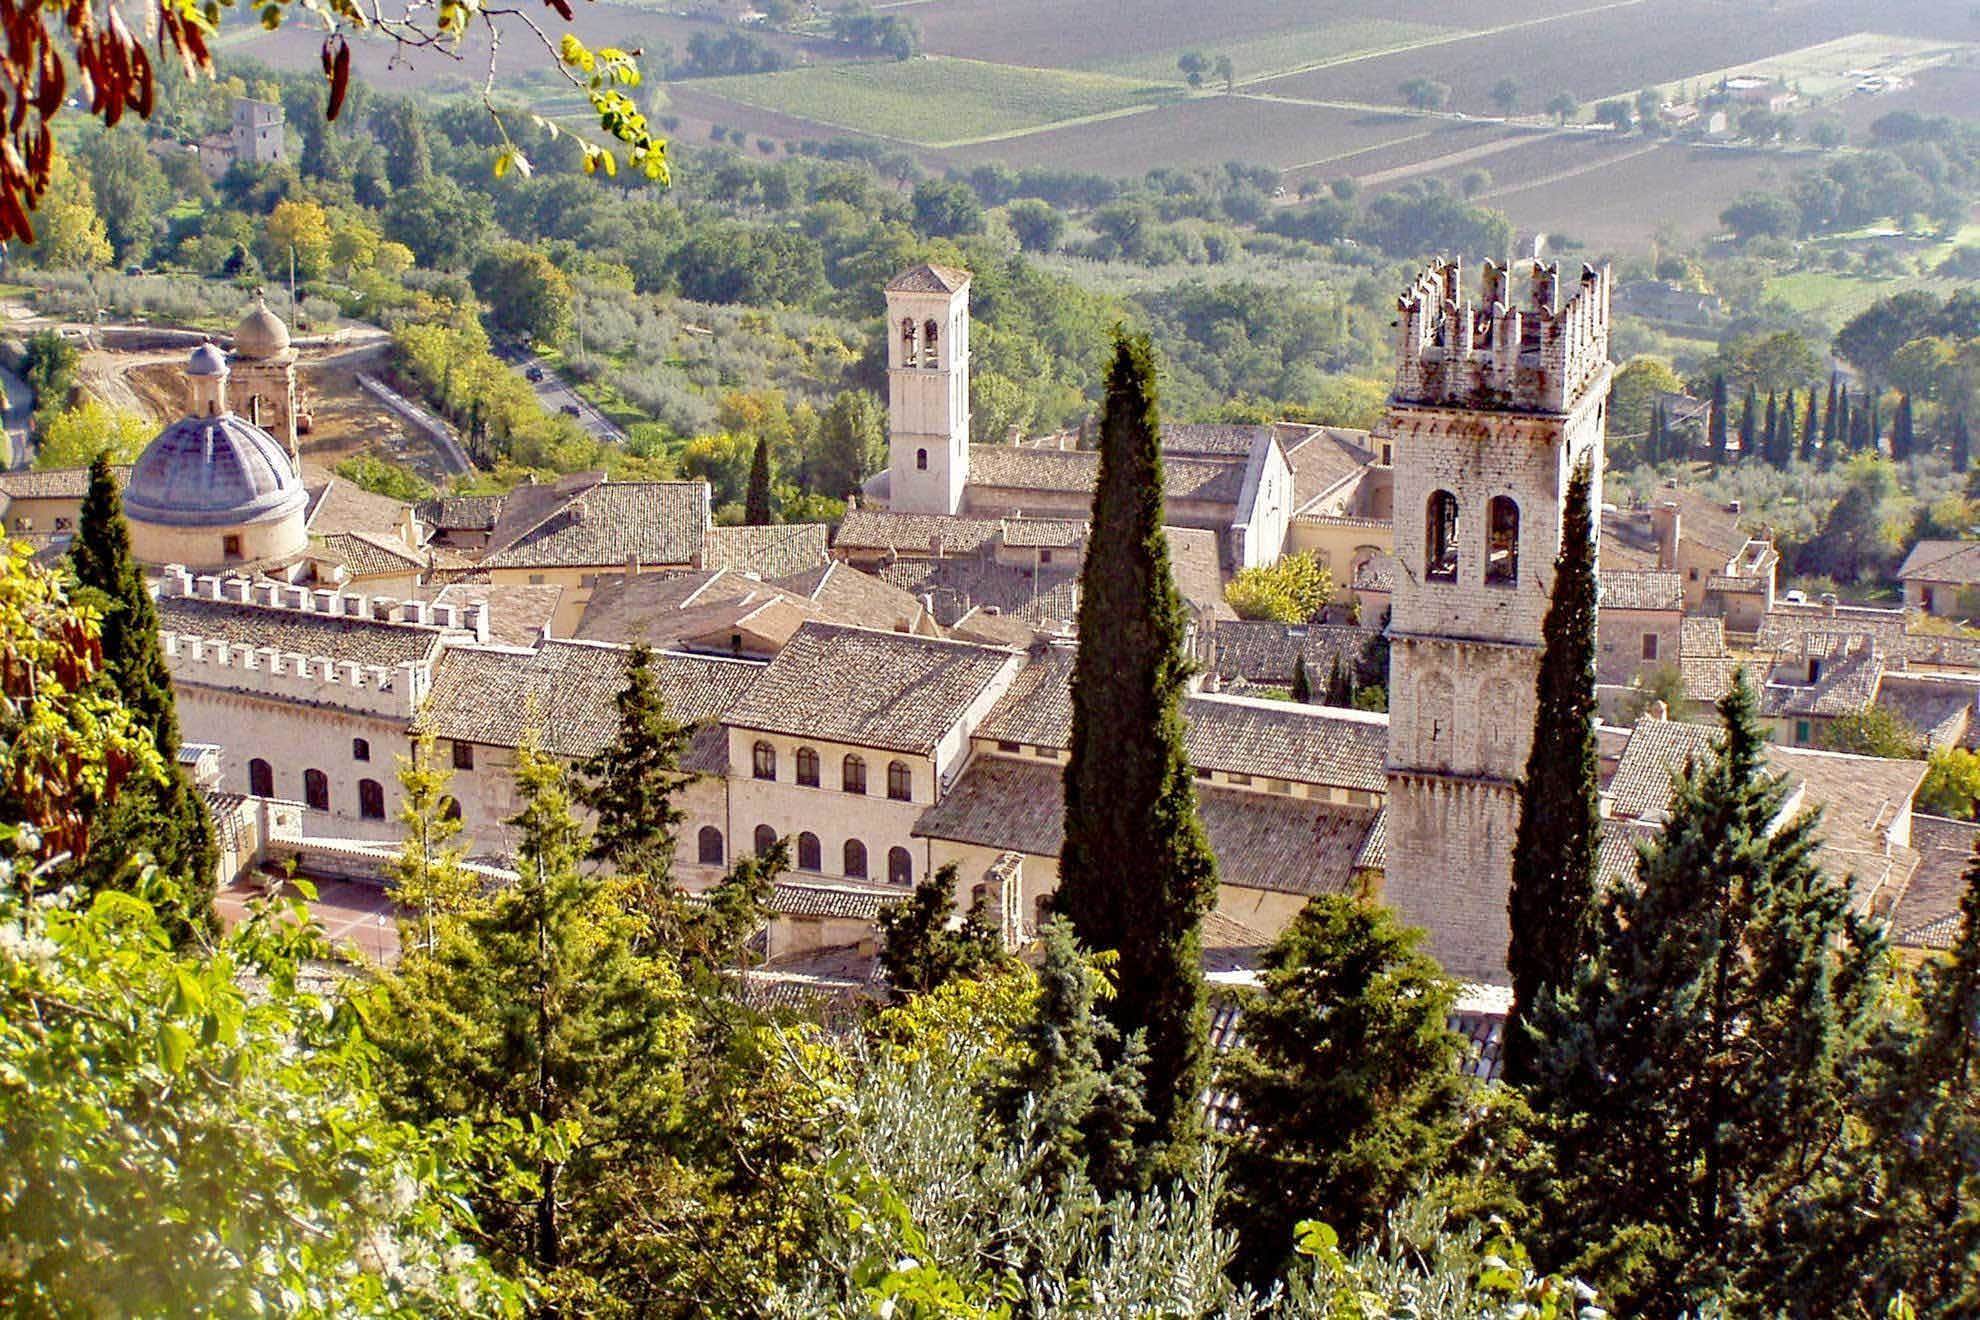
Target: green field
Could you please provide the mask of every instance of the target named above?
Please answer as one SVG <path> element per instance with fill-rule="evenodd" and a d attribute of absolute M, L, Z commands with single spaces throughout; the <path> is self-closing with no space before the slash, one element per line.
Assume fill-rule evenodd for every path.
<path fill-rule="evenodd" d="M 832 126 L 931 147 L 951 146 L 1066 121 L 1119 112 L 1173 98 L 1176 87 L 1106 74 L 1017 67 L 931 55 L 906 61 L 812 66 L 778 73 L 695 81 L 694 88 L 752 106 Z"/>
<path fill-rule="evenodd" d="M 1351 57 L 1404 48 L 1428 38 L 1444 35 L 1455 29 L 1427 24 L 1381 19 L 1343 21 L 1197 48 L 1209 55 L 1229 55 L 1240 82 L 1301 70 Z M 1186 48 L 1086 61 L 1083 67 L 1126 77 L 1180 81 L 1177 61 Z"/>

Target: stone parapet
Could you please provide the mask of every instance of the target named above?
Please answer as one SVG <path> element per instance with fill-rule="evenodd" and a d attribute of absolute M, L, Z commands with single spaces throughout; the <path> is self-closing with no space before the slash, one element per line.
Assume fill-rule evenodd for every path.
<path fill-rule="evenodd" d="M 1608 270 L 1584 266 L 1577 288 L 1563 302 L 1557 263 L 1530 263 L 1526 304 L 1514 305 L 1510 268 L 1486 260 L 1477 302 L 1464 287 L 1459 261 L 1439 259 L 1426 268 L 1398 301 L 1399 346 L 1394 402 L 1427 406 L 1563 414 L 1604 381 L 1608 372 L 1611 280 Z"/>
<path fill-rule="evenodd" d="M 175 679 L 285 700 L 328 704 L 391 718 L 410 720 L 424 698 L 431 678 L 426 666 L 412 660 L 388 667 L 282 651 L 272 646 L 256 647 L 184 633 L 164 632 L 160 638 L 169 670 Z"/>
<path fill-rule="evenodd" d="M 156 594 L 162 597 L 184 597 L 226 602 L 245 606 L 469 633 L 478 644 L 490 641 L 489 605 L 480 602 L 459 606 L 295 585 L 266 579 L 232 575 L 194 574 L 182 565 L 166 565 L 160 572 Z"/>

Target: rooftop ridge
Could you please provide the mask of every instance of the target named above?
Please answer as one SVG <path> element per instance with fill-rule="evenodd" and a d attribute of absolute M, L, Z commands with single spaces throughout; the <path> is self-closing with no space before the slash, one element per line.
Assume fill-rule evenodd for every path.
<path fill-rule="evenodd" d="M 1281 714 L 1288 714 L 1317 719 L 1335 719 L 1361 724 L 1387 726 L 1391 720 L 1387 712 L 1369 712 L 1343 707 L 1299 703 L 1268 697 L 1251 697 L 1233 693 L 1198 691 L 1188 694 L 1188 700 L 1243 707 Z"/>
<path fill-rule="evenodd" d="M 154 596 L 211 600 L 252 609 L 277 610 L 364 621 L 382 625 L 437 631 L 459 630 L 470 633 L 480 642 L 488 641 L 490 617 L 487 603 L 477 602 L 463 606 L 387 596 L 369 596 L 340 589 L 318 589 L 236 574 L 193 574 L 185 565 L 164 565 L 155 583 Z"/>
<path fill-rule="evenodd" d="M 1598 386 L 1608 367 L 1611 279 L 1608 269 L 1584 265 L 1576 291 L 1562 301 L 1558 263 L 1524 262 L 1529 277 L 1526 304 L 1517 306 L 1511 291 L 1511 266 L 1485 260 L 1477 301 L 1466 291 L 1459 260 L 1439 258 L 1426 267 L 1398 300 L 1399 349 L 1393 397 L 1397 403 L 1564 413 Z"/>

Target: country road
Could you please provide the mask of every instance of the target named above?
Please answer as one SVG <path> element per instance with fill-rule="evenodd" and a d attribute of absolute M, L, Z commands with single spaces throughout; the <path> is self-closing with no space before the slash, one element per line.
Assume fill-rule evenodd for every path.
<path fill-rule="evenodd" d="M 555 371 L 534 354 L 518 350 L 509 350 L 501 354 L 515 372 L 530 383 L 541 406 L 549 413 L 561 412 L 572 417 L 588 434 L 603 442 L 622 445 L 627 441 L 626 433 L 581 396 Z M 529 379 L 532 369 L 538 373 L 537 379 Z"/>

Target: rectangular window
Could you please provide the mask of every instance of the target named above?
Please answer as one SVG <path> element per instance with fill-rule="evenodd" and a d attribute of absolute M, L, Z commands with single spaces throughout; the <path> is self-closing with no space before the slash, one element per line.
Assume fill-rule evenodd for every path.
<path fill-rule="evenodd" d="M 452 744 L 452 763 L 454 768 L 458 770 L 472 770 L 474 766 L 474 746 L 470 743 L 455 740 Z"/>
<path fill-rule="evenodd" d="M 1797 744 L 1804 745 L 1811 741 L 1812 731 L 1811 722 L 1806 720 L 1797 720 L 1795 726 L 1795 739 Z"/>
<path fill-rule="evenodd" d="M 1226 782 L 1237 785 L 1250 785 L 1252 782 L 1252 777 L 1246 774 L 1228 773 L 1226 777 Z"/>
<path fill-rule="evenodd" d="M 233 559 L 238 559 L 242 557 L 242 544 L 240 536 L 231 534 L 223 537 L 223 552 L 226 558 Z"/>
<path fill-rule="evenodd" d="M 1009 753 L 1021 753 L 1023 749 L 1023 744 L 1019 742 L 998 740 L 997 744 L 998 750 Z"/>
<path fill-rule="evenodd" d="M 1275 779 L 1269 782 L 1270 791 L 1279 794 L 1290 794 L 1292 791 L 1292 785 L 1284 781 Z"/>
<path fill-rule="evenodd" d="M 1037 755 L 1045 759 L 1056 761 L 1061 758 L 1061 750 L 1055 747 L 1037 746 L 1034 749 Z"/>
<path fill-rule="evenodd" d="M 541 585 L 545 584 L 545 575 L 541 574 L 530 574 L 528 578 L 529 585 Z"/>
<path fill-rule="evenodd" d="M 1206 781 L 1212 780 L 1214 772 L 1210 769 L 1202 766 L 1198 766 L 1193 768 L 1194 777 L 1199 780 Z"/>
<path fill-rule="evenodd" d="M 1642 639 L 1642 659 L 1646 661 L 1654 661 L 1658 659 L 1659 645 L 1659 637 L 1653 633 L 1646 633 Z"/>
<path fill-rule="evenodd" d="M 595 588 L 599 574 L 580 574 L 580 584 L 581 589 L 591 589 Z"/>

